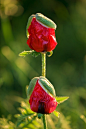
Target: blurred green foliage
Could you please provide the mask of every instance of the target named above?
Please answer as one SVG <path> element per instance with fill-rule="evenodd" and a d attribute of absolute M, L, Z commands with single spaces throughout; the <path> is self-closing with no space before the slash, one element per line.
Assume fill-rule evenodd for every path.
<path fill-rule="evenodd" d="M 57 40 L 58 44 L 54 51 L 52 56 L 49 59 L 47 56 L 47 77 L 52 83 L 55 87 L 57 96 L 69 96 L 70 98 L 64 103 L 60 105 L 57 109 L 60 113 L 60 118 L 54 118 L 53 116 L 54 124 L 50 116 L 48 119 L 50 122 L 50 127 L 54 129 L 54 125 L 58 129 L 86 129 L 86 0 L 30 0 L 0 0 L 0 15 L 1 19 L 0 20 L 1 24 L 0 31 L 0 117 L 4 119 L 0 119 L 1 122 L 4 123 L 4 127 L 0 129 L 6 129 L 5 125 L 8 124 L 10 129 L 13 127 L 16 120 L 13 114 L 17 114 L 19 111 L 16 109 L 20 106 L 20 102 L 16 96 L 19 96 L 26 99 L 26 85 L 28 85 L 31 79 L 35 76 L 41 76 L 41 58 L 39 55 L 36 59 L 30 55 L 24 58 L 18 56 L 19 53 L 25 50 L 27 51 L 30 50 L 27 44 L 26 45 L 27 40 L 26 35 L 26 26 L 28 18 L 31 14 L 41 13 L 53 20 L 57 24 L 56 35 Z M 8 114 L 11 114 L 11 122 L 9 123 L 10 119 Z"/>

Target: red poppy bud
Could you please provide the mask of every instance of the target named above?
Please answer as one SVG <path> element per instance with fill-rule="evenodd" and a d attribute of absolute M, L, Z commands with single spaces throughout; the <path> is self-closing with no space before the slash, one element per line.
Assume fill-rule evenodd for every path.
<path fill-rule="evenodd" d="M 32 15 L 34 16 L 28 19 L 30 19 L 28 23 L 30 25 L 28 26 L 27 24 L 27 33 L 29 33 L 29 37 L 27 41 L 27 43 L 31 49 L 35 50 L 37 52 L 48 52 L 54 50 L 57 44 L 56 40 L 55 33 L 56 24 L 51 20 L 43 15 L 39 13 L 35 14 L 37 15 Z"/>
<path fill-rule="evenodd" d="M 37 78 L 33 78 L 31 81 L 29 86 L 31 87 L 28 87 L 28 94 L 30 94 L 30 98 L 29 101 L 31 110 L 38 113 L 44 114 L 48 114 L 52 112 L 56 109 L 57 104 L 58 104 L 55 98 L 55 91 L 53 86 L 46 78 L 41 76 L 42 77 Z M 30 89 L 32 89 L 34 90 L 30 92 Z"/>

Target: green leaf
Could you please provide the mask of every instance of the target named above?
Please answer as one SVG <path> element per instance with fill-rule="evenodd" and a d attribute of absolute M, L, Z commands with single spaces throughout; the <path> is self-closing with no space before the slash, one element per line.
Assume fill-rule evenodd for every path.
<path fill-rule="evenodd" d="M 55 97 L 55 98 L 58 103 L 58 104 L 62 103 L 68 99 L 70 97 Z"/>
<path fill-rule="evenodd" d="M 20 121 L 32 115 L 33 114 L 23 114 L 25 115 L 20 115 L 18 118 L 19 122 Z"/>
<path fill-rule="evenodd" d="M 53 51 L 49 51 L 51 52 L 47 52 L 49 53 L 48 56 L 49 57 L 51 57 L 53 53 Z"/>
<path fill-rule="evenodd" d="M 33 57 L 36 57 L 40 55 L 40 52 L 38 52 L 34 51 L 32 54 Z"/>
<path fill-rule="evenodd" d="M 19 54 L 19 56 L 25 57 L 27 55 L 32 54 L 32 56 L 37 57 L 40 53 L 41 52 L 37 52 L 33 50 L 29 50 L 31 51 L 24 51 Z"/>
<path fill-rule="evenodd" d="M 19 117 L 16 125 L 18 127 L 21 123 L 23 124 L 24 123 L 24 125 L 21 126 L 26 127 L 26 125 L 28 125 L 28 124 L 32 123 L 33 120 L 36 119 L 37 116 L 36 112 L 33 116 L 30 117 L 30 115 L 20 115 L 20 117 Z M 27 117 L 28 119 L 26 119 Z M 25 126 L 24 126 L 25 125 Z"/>
<path fill-rule="evenodd" d="M 54 110 L 53 112 L 56 117 L 60 117 L 59 116 L 60 113 Z"/>
<path fill-rule="evenodd" d="M 24 51 L 19 54 L 19 56 L 21 56 L 25 57 L 26 55 L 31 54 L 35 51 L 33 50 L 29 50 L 31 51 Z"/>
<path fill-rule="evenodd" d="M 21 121 L 17 121 L 16 126 L 17 127 L 23 122 Z"/>
<path fill-rule="evenodd" d="M 29 107 L 25 108 L 27 107 L 23 107 L 21 108 L 25 109 L 26 113 L 29 114 L 33 114 L 31 115 L 35 114 Z M 24 111 L 23 110 L 23 112 L 24 112 Z"/>

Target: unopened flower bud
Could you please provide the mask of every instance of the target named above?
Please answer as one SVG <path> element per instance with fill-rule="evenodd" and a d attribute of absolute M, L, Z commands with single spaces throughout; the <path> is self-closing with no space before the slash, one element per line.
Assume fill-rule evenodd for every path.
<path fill-rule="evenodd" d="M 37 15 L 32 15 L 30 16 L 28 21 L 26 30 L 27 36 L 28 38 L 27 43 L 31 49 L 36 51 L 37 52 L 49 52 L 55 49 L 55 48 L 57 44 L 55 34 L 56 24 L 50 19 L 46 17 L 42 14 L 40 13 L 35 14 Z"/>
<path fill-rule="evenodd" d="M 48 114 L 52 112 L 56 109 L 57 104 L 58 104 L 55 98 L 55 90 L 53 86 L 49 81 L 48 79 L 42 76 L 38 77 L 36 77 L 32 79 L 30 83 L 27 91 L 27 95 L 29 96 L 29 101 L 31 110 L 38 113 L 44 114 Z"/>

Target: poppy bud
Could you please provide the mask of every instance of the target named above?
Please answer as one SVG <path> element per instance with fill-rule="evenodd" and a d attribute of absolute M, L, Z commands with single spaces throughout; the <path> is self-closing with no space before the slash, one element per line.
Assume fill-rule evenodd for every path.
<path fill-rule="evenodd" d="M 53 86 L 49 81 L 48 79 L 42 76 L 38 77 L 36 77 L 32 79 L 29 85 L 27 92 L 27 94 L 29 98 L 30 107 L 32 111 L 43 114 L 48 114 L 52 112 L 56 109 L 57 104 L 58 104 L 55 98 L 55 90 Z"/>
<path fill-rule="evenodd" d="M 37 52 L 48 52 L 54 50 L 57 44 L 55 34 L 56 24 L 51 20 L 40 13 L 35 14 L 37 15 L 32 15 L 30 16 L 28 21 L 26 30 L 27 36 L 28 38 L 27 43 L 31 49 L 35 50 Z"/>

